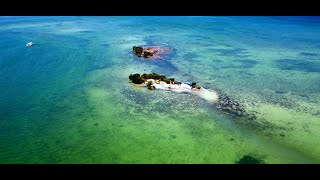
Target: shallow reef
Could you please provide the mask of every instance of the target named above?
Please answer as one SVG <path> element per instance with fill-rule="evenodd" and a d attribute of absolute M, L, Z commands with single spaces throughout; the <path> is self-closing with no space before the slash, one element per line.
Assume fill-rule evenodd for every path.
<path fill-rule="evenodd" d="M 245 110 L 244 106 L 240 104 L 240 102 L 234 99 L 230 96 L 225 94 L 220 94 L 219 97 L 219 101 L 216 105 L 216 108 L 227 112 L 235 116 L 240 117 L 246 117 L 250 119 L 255 119 L 256 117 L 252 114 L 248 114 Z"/>
<path fill-rule="evenodd" d="M 165 48 L 157 46 L 144 46 L 146 47 L 138 46 L 134 46 L 133 49 L 133 53 L 138 57 L 142 57 L 148 59 L 163 59 L 162 55 L 161 57 L 160 55 L 165 53 L 170 52 L 170 50 L 169 48 Z"/>
<path fill-rule="evenodd" d="M 320 63 L 308 61 L 307 60 L 291 59 L 281 59 L 276 61 L 276 65 L 279 69 L 284 70 L 292 70 L 308 72 L 320 72 Z"/>
<path fill-rule="evenodd" d="M 151 79 L 155 81 L 160 81 L 164 82 L 168 84 L 183 84 L 190 88 L 190 89 L 185 90 L 181 90 L 181 92 L 185 92 L 189 93 L 195 91 L 195 94 L 199 95 L 200 97 L 204 98 L 204 96 L 200 94 L 206 92 L 198 91 L 200 92 L 196 91 L 202 89 L 205 91 L 209 91 L 204 89 L 195 82 L 186 82 L 184 83 L 177 81 L 176 82 L 174 78 L 168 78 L 164 75 L 159 74 L 155 73 L 151 73 L 147 74 L 145 73 L 141 75 L 137 73 L 135 74 L 131 74 L 129 75 L 129 79 L 132 83 L 142 85 L 143 83 L 147 83 L 146 86 L 149 90 L 155 90 L 156 88 L 153 81 L 149 81 L 147 80 Z M 255 114 L 246 111 L 244 106 L 237 100 L 236 100 L 229 95 L 225 94 L 218 90 L 213 93 L 217 93 L 218 97 L 217 101 L 213 103 L 215 108 L 216 108 L 232 116 L 237 118 L 249 120 L 253 120 L 257 118 Z"/>

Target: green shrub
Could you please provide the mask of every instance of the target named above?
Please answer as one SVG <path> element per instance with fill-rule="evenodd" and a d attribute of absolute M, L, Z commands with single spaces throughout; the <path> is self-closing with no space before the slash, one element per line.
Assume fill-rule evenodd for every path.
<path fill-rule="evenodd" d="M 137 73 L 129 76 L 129 78 L 132 82 L 136 84 L 140 84 L 146 81 L 146 79 L 150 79 L 159 80 L 167 83 L 168 85 L 170 82 L 174 82 L 174 84 L 182 84 L 181 82 L 175 81 L 174 80 L 176 79 L 172 78 L 168 78 L 164 75 L 162 75 L 152 72 L 154 73 L 147 74 L 145 73 L 140 76 L 141 75 Z M 197 84 L 194 82 L 193 81 L 192 86 L 193 88 L 197 88 L 200 89 L 200 87 L 195 85 Z M 148 82 L 147 86 L 151 86 L 153 84 L 148 84 L 152 82 Z"/>
<path fill-rule="evenodd" d="M 129 77 L 130 80 L 135 84 L 141 84 L 145 82 L 144 79 L 139 75 L 141 74 L 133 74 L 132 76 L 132 73 Z"/>
<path fill-rule="evenodd" d="M 165 79 L 164 82 L 167 82 L 165 83 L 170 84 L 170 80 L 169 79 Z"/>

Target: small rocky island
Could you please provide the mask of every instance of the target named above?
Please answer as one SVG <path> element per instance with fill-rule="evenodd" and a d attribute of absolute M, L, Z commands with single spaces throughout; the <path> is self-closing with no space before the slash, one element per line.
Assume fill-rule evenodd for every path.
<path fill-rule="evenodd" d="M 159 55 L 169 52 L 170 50 L 169 48 L 165 48 L 157 46 L 134 46 L 133 49 L 133 53 L 138 57 L 142 57 L 148 59 L 163 59 L 163 57 Z"/>
<path fill-rule="evenodd" d="M 133 83 L 138 85 L 142 87 L 146 87 L 150 90 L 154 90 L 158 89 L 163 90 L 168 90 L 178 92 L 183 92 L 197 95 L 202 98 L 213 104 L 218 109 L 229 114 L 231 114 L 237 117 L 243 117 L 251 119 L 255 118 L 255 116 L 247 113 L 242 105 L 238 101 L 227 95 L 220 93 L 219 95 L 216 91 L 208 90 L 200 86 L 195 82 L 189 83 L 184 83 L 177 81 L 173 78 L 168 78 L 164 75 L 156 74 L 157 73 L 143 74 L 142 75 L 138 74 L 131 74 L 128 79 Z"/>
<path fill-rule="evenodd" d="M 170 89 L 172 90 L 177 89 L 175 90 L 179 89 L 182 91 L 186 89 L 190 90 L 191 89 L 196 89 L 200 90 L 202 88 L 199 86 L 194 82 L 190 84 L 182 83 L 178 81 L 174 81 L 176 80 L 173 78 L 168 78 L 164 75 L 162 75 L 154 73 L 149 73 L 151 74 L 141 74 L 143 75 L 137 74 L 131 74 L 129 77 L 130 80 L 135 84 L 139 84 L 143 86 L 146 86 L 149 90 L 162 89 Z"/>

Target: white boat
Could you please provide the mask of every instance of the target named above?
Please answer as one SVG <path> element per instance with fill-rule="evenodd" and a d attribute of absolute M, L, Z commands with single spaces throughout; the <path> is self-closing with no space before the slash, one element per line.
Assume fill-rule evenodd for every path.
<path fill-rule="evenodd" d="M 33 42 L 29 42 L 25 45 L 28 46 L 33 46 L 35 44 Z"/>

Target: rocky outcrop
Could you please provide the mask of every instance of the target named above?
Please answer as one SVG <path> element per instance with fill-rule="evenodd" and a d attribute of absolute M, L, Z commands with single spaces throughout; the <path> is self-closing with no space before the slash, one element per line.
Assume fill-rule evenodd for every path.
<path fill-rule="evenodd" d="M 139 57 L 142 57 L 143 53 L 143 48 L 142 47 L 138 47 L 134 46 L 133 49 L 133 51 L 135 54 L 136 55 Z"/>
<path fill-rule="evenodd" d="M 162 54 L 170 51 L 170 49 L 166 48 L 162 48 L 158 46 L 148 46 L 144 47 L 140 46 L 134 46 L 133 49 L 134 54 L 138 57 L 141 57 L 151 59 L 162 59 L 162 57 L 160 55 Z"/>

